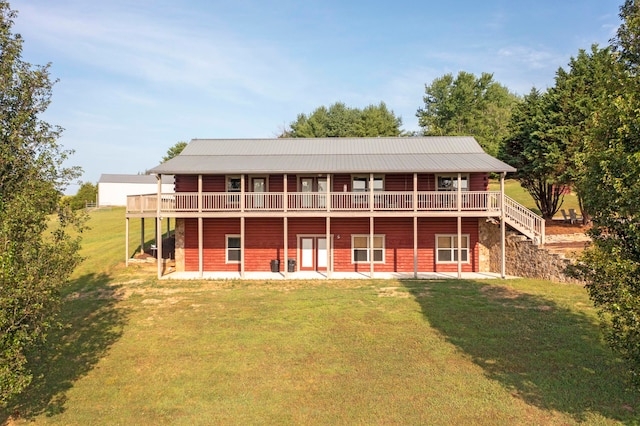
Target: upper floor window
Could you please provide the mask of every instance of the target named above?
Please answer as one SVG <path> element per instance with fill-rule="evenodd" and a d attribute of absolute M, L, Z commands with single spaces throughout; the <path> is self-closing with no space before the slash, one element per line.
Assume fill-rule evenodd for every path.
<path fill-rule="evenodd" d="M 227 179 L 227 192 L 241 192 L 241 178 L 236 176 L 228 176 Z"/>
<path fill-rule="evenodd" d="M 458 177 L 456 173 L 451 175 L 437 175 L 437 191 L 457 191 L 458 187 Z M 461 175 L 461 191 L 468 191 L 468 175 Z"/>
<path fill-rule="evenodd" d="M 367 175 L 356 175 L 352 177 L 352 192 L 364 192 L 369 191 L 369 187 L 370 177 Z M 384 191 L 384 176 L 378 175 L 374 176 L 373 185 L 373 191 Z"/>

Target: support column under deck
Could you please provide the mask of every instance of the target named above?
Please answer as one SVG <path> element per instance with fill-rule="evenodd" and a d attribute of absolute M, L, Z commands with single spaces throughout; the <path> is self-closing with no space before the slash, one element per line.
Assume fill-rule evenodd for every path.
<path fill-rule="evenodd" d="M 326 245 L 327 261 L 326 259 L 327 265 L 327 278 L 330 278 L 332 274 L 332 264 L 331 259 L 332 245 L 330 235 L 331 237 L 330 226 L 331 228 L 330 218 L 331 217 L 327 216 L 326 221 Z"/>
<path fill-rule="evenodd" d="M 284 277 L 288 279 L 288 219 L 286 216 L 283 218 L 284 242 L 284 253 L 282 259 L 283 266 L 284 270 Z"/>
<path fill-rule="evenodd" d="M 156 175 L 157 181 L 156 224 L 156 248 L 157 276 L 159 280 L 162 276 L 163 269 L 162 260 L 162 238 L 161 231 L 162 227 L 161 218 L 161 195 L 162 187 L 161 174 Z"/>
<path fill-rule="evenodd" d="M 241 256 L 241 260 L 240 264 L 241 268 L 240 273 L 241 278 L 244 279 L 245 277 L 245 222 L 245 218 L 243 215 L 240 219 L 240 229 L 241 235 L 240 233 Z"/>
<path fill-rule="evenodd" d="M 369 250 L 370 272 L 370 278 L 374 279 L 374 217 L 370 215 L 370 233 Z"/>
<path fill-rule="evenodd" d="M 413 256 L 414 274 L 414 278 L 418 279 L 418 235 L 417 226 L 418 220 L 417 216 L 413 216 Z"/>
<path fill-rule="evenodd" d="M 501 276 L 503 279 L 506 278 L 506 226 L 505 219 L 506 221 L 505 208 L 505 179 L 506 173 L 502 172 L 500 178 L 500 192 L 501 200 L 500 204 L 501 212 L 500 238 L 501 242 Z"/>
<path fill-rule="evenodd" d="M 457 221 L 457 275 L 458 279 L 462 279 L 462 217 L 461 219 L 462 202 L 461 173 L 457 173 L 457 208 L 458 212 Z"/>
<path fill-rule="evenodd" d="M 125 266 L 128 266 L 129 258 L 129 219 L 127 216 L 125 224 Z"/>
<path fill-rule="evenodd" d="M 417 173 L 413 173 L 413 200 L 412 198 L 414 215 L 413 218 L 413 254 L 414 274 L 414 278 L 418 279 L 418 232 L 417 230 L 418 222 L 416 214 L 417 214 L 418 202 L 418 180 Z"/>
<path fill-rule="evenodd" d="M 204 233 L 203 230 L 203 219 L 202 215 L 203 203 L 203 179 L 201 173 L 198 177 L 198 213 L 199 211 L 198 219 L 198 265 L 199 277 L 203 278 L 204 269 L 203 240 Z"/>

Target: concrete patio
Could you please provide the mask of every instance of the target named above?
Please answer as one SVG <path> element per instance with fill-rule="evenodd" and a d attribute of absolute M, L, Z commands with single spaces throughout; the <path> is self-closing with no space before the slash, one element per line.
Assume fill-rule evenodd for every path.
<path fill-rule="evenodd" d="M 172 272 L 164 274 L 161 279 L 166 280 L 196 280 L 200 279 L 209 280 L 286 280 L 337 279 L 372 279 L 368 273 L 348 272 L 333 272 L 330 278 L 324 273 L 309 271 L 290 272 L 285 279 L 284 272 L 245 272 L 245 277 L 242 279 L 239 272 L 204 272 L 201 278 L 199 272 Z M 426 272 L 418 273 L 417 279 L 458 279 L 457 272 Z M 467 280 L 490 279 L 500 279 L 500 273 L 478 272 L 466 272 L 461 274 L 461 278 Z M 377 272 L 373 274 L 373 279 L 414 279 L 414 273 Z"/>

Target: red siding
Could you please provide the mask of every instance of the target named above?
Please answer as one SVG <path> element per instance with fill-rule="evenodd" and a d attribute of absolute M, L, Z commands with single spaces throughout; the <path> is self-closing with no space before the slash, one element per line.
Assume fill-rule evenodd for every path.
<path fill-rule="evenodd" d="M 297 259 L 298 251 L 297 247 L 299 235 L 325 235 L 326 218 L 289 218 L 288 223 L 288 243 L 289 251 L 286 256 L 283 251 L 284 245 L 283 218 L 246 218 L 245 223 L 245 271 L 269 271 L 271 259 L 279 259 L 282 271 L 288 258 Z M 413 218 L 375 218 L 374 223 L 374 234 L 385 234 L 385 252 L 384 263 L 375 263 L 375 271 L 388 272 L 413 272 Z M 240 264 L 225 264 L 226 234 L 240 234 L 240 219 L 205 219 L 203 223 L 204 241 L 204 270 L 209 271 L 240 271 Z M 457 272 L 457 264 L 435 264 L 435 234 L 457 234 L 457 220 L 453 218 L 419 218 L 418 223 L 418 271 L 423 272 Z M 355 234 L 369 235 L 369 218 L 332 218 L 331 223 L 331 232 L 333 236 L 333 266 L 335 271 L 353 271 L 368 272 L 370 268 L 369 264 L 352 264 L 351 236 Z M 185 271 L 198 271 L 197 219 L 185 219 Z M 462 219 L 462 233 L 470 235 L 470 263 L 463 264 L 463 272 L 478 270 L 478 219 Z"/>
<path fill-rule="evenodd" d="M 268 192 L 283 192 L 284 188 L 284 176 L 282 175 L 270 175 L 268 178 Z"/>
<path fill-rule="evenodd" d="M 385 191 L 413 191 L 413 173 L 406 174 L 385 174 Z M 226 192 L 226 175 L 211 175 L 203 177 L 203 192 Z M 176 192 L 197 192 L 198 182 L 197 176 L 185 175 L 177 175 L 175 183 Z M 488 190 L 488 173 L 483 173 L 470 174 L 470 182 L 469 189 L 473 191 L 483 191 Z M 332 192 L 343 192 L 346 184 L 347 191 L 351 191 L 351 174 L 337 174 L 332 177 Z M 436 191 L 436 180 L 434 174 L 418 174 L 418 191 Z M 284 178 L 282 174 L 268 175 L 268 192 L 283 192 Z M 288 175 L 288 192 L 297 192 L 299 176 L 295 175 Z M 245 188 L 247 192 L 252 190 L 250 176 L 246 176 L 245 181 Z"/>
<path fill-rule="evenodd" d="M 346 185 L 346 192 L 351 191 L 351 175 L 345 174 L 337 174 L 332 177 L 332 186 L 334 192 L 345 192 L 344 189 Z"/>
<path fill-rule="evenodd" d="M 175 175 L 175 192 L 198 192 L 198 180 L 197 176 L 187 175 Z"/>

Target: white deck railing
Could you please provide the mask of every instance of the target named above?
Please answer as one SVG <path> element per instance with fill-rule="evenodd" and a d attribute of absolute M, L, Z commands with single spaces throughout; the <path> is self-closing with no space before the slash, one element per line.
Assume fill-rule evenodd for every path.
<path fill-rule="evenodd" d="M 183 193 L 161 194 L 160 213 L 229 212 L 241 212 L 328 211 L 444 211 L 471 211 L 499 213 L 501 196 L 499 191 L 465 191 L 460 194 L 460 206 L 458 206 L 458 192 L 436 191 L 418 192 L 415 204 L 413 192 L 363 192 L 299 193 L 282 193 L 245 193 L 243 201 L 241 193 Z M 536 242 L 544 244 L 545 236 L 545 224 L 544 219 L 505 195 L 505 214 L 506 222 Z M 158 211 L 158 194 L 146 194 L 127 196 L 127 213 L 153 213 Z"/>
<path fill-rule="evenodd" d="M 195 212 L 287 211 L 394 211 L 429 210 L 452 211 L 458 210 L 458 193 L 441 191 L 418 192 L 415 204 L 413 192 L 381 192 L 372 193 L 365 192 L 299 193 L 273 193 L 245 193 L 243 201 L 240 193 L 204 193 L 200 194 L 192 192 L 167 194 L 161 194 L 160 213 Z M 500 193 L 493 191 L 466 191 L 461 194 L 460 211 L 498 211 L 500 207 Z M 127 196 L 127 213 L 148 213 L 158 211 L 157 194 Z"/>

